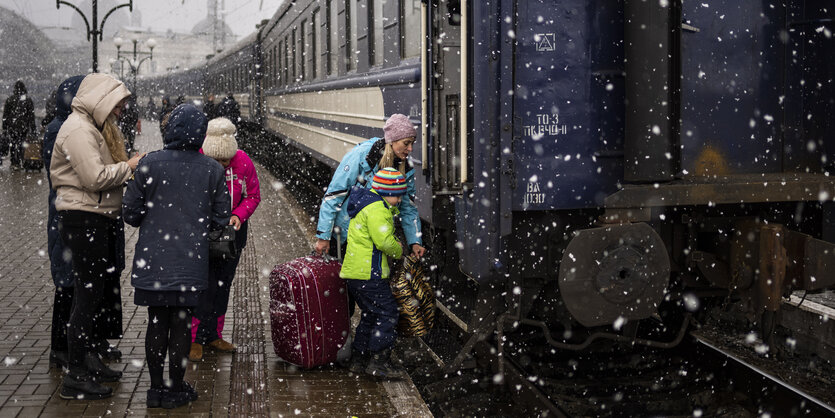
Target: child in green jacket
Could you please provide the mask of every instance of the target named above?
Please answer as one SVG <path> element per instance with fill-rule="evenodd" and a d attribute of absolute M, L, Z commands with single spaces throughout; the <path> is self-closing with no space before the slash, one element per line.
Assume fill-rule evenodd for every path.
<path fill-rule="evenodd" d="M 397 214 L 397 207 L 406 191 L 406 181 L 403 175 L 393 168 L 384 168 L 374 175 L 371 190 L 354 186 L 349 196 L 347 209 L 350 219 L 345 257 L 339 276 L 346 280 L 348 290 L 362 311 L 361 319 L 353 342 L 350 370 L 355 373 L 364 372 L 373 376 L 383 378 L 403 378 L 405 374 L 391 366 L 390 359 L 391 349 L 396 338 L 396 326 L 398 319 L 398 308 L 387 281 L 390 271 L 387 257 L 398 259 L 402 257 L 402 246 L 394 235 L 393 214 Z"/>

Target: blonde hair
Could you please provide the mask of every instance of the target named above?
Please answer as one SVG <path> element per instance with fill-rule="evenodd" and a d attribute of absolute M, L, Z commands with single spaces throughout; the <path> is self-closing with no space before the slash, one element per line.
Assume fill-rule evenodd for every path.
<path fill-rule="evenodd" d="M 392 144 L 386 143 L 384 150 L 383 155 L 380 160 L 379 165 L 380 168 L 390 167 L 394 167 L 395 154 L 391 145 Z M 405 160 L 402 160 L 399 167 L 395 167 L 405 176 L 406 170 L 406 164 Z"/>
<path fill-rule="evenodd" d="M 115 115 L 110 115 L 103 124 L 102 133 L 113 160 L 118 163 L 119 162 L 128 161 L 128 157 L 125 148 L 124 138 L 117 124 L 117 119 Z"/>

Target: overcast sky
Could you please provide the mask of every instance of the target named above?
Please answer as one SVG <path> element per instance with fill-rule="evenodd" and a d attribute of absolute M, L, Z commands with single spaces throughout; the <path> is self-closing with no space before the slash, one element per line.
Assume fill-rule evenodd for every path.
<path fill-rule="evenodd" d="M 207 0 L 134 0 L 134 11 L 141 11 L 142 27 L 149 27 L 154 31 L 165 31 L 169 29 L 183 33 L 189 32 L 193 26 L 207 16 Z M 239 38 L 252 33 L 255 29 L 255 25 L 263 19 L 268 19 L 274 14 L 282 0 L 225 0 L 226 22 Z M 0 0 L 0 6 L 10 9 L 24 16 L 38 26 L 69 26 L 71 19 L 77 12 L 66 6 L 56 9 L 56 0 Z M 66 0 L 70 3 L 80 5 L 83 0 Z M 100 19 L 106 11 L 99 5 L 99 13 Z M 119 4 L 127 1 L 121 0 Z M 218 0 L 223 4 L 224 0 Z"/>

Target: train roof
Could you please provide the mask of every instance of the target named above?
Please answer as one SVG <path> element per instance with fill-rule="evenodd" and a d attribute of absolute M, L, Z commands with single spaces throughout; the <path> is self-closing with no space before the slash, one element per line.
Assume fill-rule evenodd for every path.
<path fill-rule="evenodd" d="M 275 28 L 278 23 L 284 16 L 291 7 L 295 5 L 296 0 L 282 0 L 276 12 L 269 21 L 262 29 L 265 35 L 275 29 Z"/>
<path fill-rule="evenodd" d="M 239 52 L 254 44 L 258 37 L 260 30 L 257 30 L 242 39 L 232 46 L 224 50 L 217 54 L 207 61 L 208 65 L 211 66 L 220 62 L 226 58 Z"/>

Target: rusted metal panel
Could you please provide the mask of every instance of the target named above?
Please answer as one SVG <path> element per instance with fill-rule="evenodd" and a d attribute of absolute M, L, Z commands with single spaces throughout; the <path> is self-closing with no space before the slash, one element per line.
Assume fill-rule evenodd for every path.
<path fill-rule="evenodd" d="M 785 244 L 790 262 L 788 266 L 788 277 L 791 281 L 792 289 L 805 290 L 815 290 L 835 286 L 835 244 L 814 238 L 808 235 L 793 231 L 788 231 Z"/>
<path fill-rule="evenodd" d="M 786 250 L 783 245 L 785 234 L 783 225 L 765 225 L 760 229 L 759 252 L 759 272 L 757 280 L 758 295 L 761 309 L 775 312 L 779 310 L 782 302 L 783 287 L 786 276 Z"/>
<path fill-rule="evenodd" d="M 789 174 L 747 175 L 716 177 L 693 177 L 673 182 L 660 184 L 626 185 L 622 190 L 607 197 L 604 204 L 607 209 L 671 206 L 684 206 L 799 201 L 817 201 L 835 196 L 835 178 L 820 174 L 790 173 Z"/>

